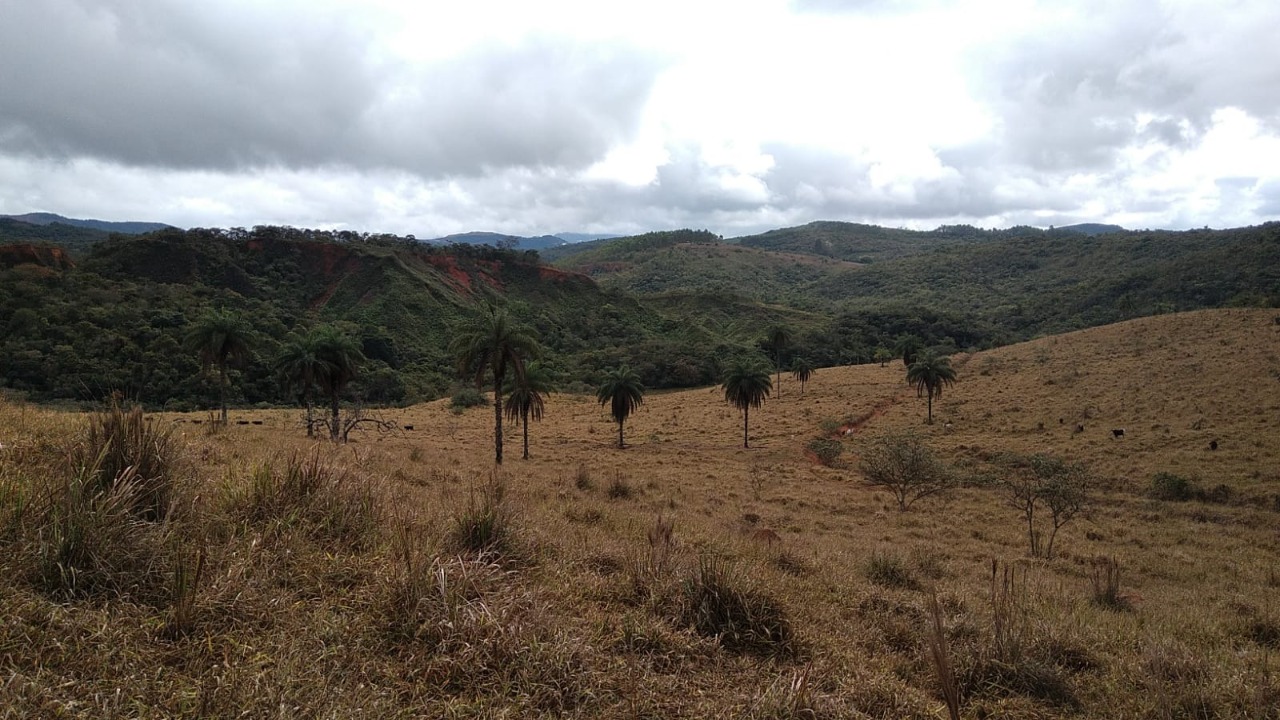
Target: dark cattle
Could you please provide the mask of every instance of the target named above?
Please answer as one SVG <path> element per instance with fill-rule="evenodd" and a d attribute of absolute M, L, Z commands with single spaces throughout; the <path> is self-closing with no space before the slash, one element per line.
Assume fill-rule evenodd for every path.
<path fill-rule="evenodd" d="M 407 424 L 402 426 L 404 430 L 408 431 L 412 431 L 414 429 L 414 425 L 410 424 Z"/>
<path fill-rule="evenodd" d="M 238 425 L 246 425 L 250 424 L 249 421 L 245 420 L 237 420 L 236 423 Z"/>
<path fill-rule="evenodd" d="M 1218 448 L 1218 441 L 1216 440 L 1212 440 L 1209 445 L 1209 449 L 1212 451 L 1216 451 Z"/>
<path fill-rule="evenodd" d="M 1118 439 L 1124 437 L 1125 433 L 1125 429 L 1113 429 L 1112 432 L 1114 438 Z"/>
<path fill-rule="evenodd" d="M 254 425 L 263 425 L 265 421 L 259 420 L 254 420 L 250 422 Z"/>
<path fill-rule="evenodd" d="M 1077 424 L 1075 427 L 1074 432 L 1078 434 L 1079 433 L 1083 433 L 1085 429 L 1084 425 L 1082 424 Z"/>

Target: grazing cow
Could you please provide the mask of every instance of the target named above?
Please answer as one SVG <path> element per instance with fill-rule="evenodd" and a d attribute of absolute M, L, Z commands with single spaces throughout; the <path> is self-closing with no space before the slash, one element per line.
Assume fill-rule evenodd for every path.
<path fill-rule="evenodd" d="M 414 430 L 414 425 L 410 424 L 407 424 L 402 426 L 403 430 L 410 431 Z"/>
<path fill-rule="evenodd" d="M 1210 442 L 1209 447 L 1210 451 L 1216 451 L 1218 448 L 1218 441 L 1215 439 Z"/>
<path fill-rule="evenodd" d="M 1074 429 L 1074 433 L 1078 434 L 1084 432 L 1085 428 L 1084 424 L 1077 424 Z"/>
<path fill-rule="evenodd" d="M 1125 434 L 1125 430 L 1122 428 L 1118 429 L 1112 429 L 1113 438 L 1118 439 L 1123 438 Z"/>
<path fill-rule="evenodd" d="M 260 420 L 254 420 L 250 422 L 252 423 L 250 424 L 259 426 L 264 424 L 264 421 Z"/>
<path fill-rule="evenodd" d="M 246 420 L 237 420 L 236 423 L 238 425 L 246 425 L 250 424 L 250 422 Z"/>

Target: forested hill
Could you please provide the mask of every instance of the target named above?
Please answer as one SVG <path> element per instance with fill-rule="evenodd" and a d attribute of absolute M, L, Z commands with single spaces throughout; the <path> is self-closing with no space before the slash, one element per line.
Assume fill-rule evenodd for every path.
<path fill-rule="evenodd" d="M 651 388 L 716 383 L 723 363 L 736 354 L 767 349 L 761 340 L 772 325 L 792 330 L 782 361 L 802 356 L 817 366 L 865 362 L 909 336 L 943 351 L 978 348 L 1155 313 L 1230 305 L 1280 306 L 1280 223 L 1224 231 L 1083 233 L 1074 229 L 989 231 L 958 225 L 927 233 L 825 222 L 729 241 L 705 231 L 676 231 L 566 246 L 555 268 L 544 264 L 537 252 L 468 245 L 431 245 L 393 236 L 283 228 L 164 230 L 139 236 L 109 235 L 68 254 L 93 231 L 59 225 L 18 227 L 26 236 L 2 235 L 8 226 L 0 219 L 0 290 L 0 386 L 25 392 L 35 399 L 93 400 L 119 390 L 152 406 L 197 407 L 211 404 L 216 388 L 181 342 L 196 318 L 209 308 L 231 309 L 251 319 L 256 335 L 254 355 L 234 376 L 235 403 L 287 403 L 291 399 L 269 366 L 290 332 L 334 322 L 358 338 L 369 360 L 353 390 L 370 402 L 404 402 L 439 397 L 458 381 L 447 342 L 487 298 L 504 304 L 537 335 L 546 349 L 544 361 L 562 388 L 590 389 L 607 370 L 628 362 Z"/>
<path fill-rule="evenodd" d="M 557 266 L 591 275 L 605 287 L 645 296 L 685 289 L 737 293 L 758 301 L 829 314 L 918 307 L 950 313 L 965 321 L 990 325 L 1006 341 L 1075 329 L 1164 312 L 1231 305 L 1280 306 L 1280 223 L 1226 230 L 1093 232 L 1115 226 L 1081 226 L 1046 230 L 1024 227 L 988 231 L 968 226 L 944 226 L 929 232 L 892 229 L 849 223 L 821 222 L 725 241 L 707 233 L 663 233 L 604 242 L 559 257 Z"/>
<path fill-rule="evenodd" d="M 436 397 L 449 391 L 457 376 L 447 349 L 449 339 L 487 297 L 503 303 L 534 330 L 547 350 L 545 361 L 562 384 L 596 382 L 604 370 L 631 360 L 654 386 L 711 382 L 719 338 L 669 320 L 627 296 L 602 290 L 590 278 L 540 264 L 536 253 L 467 245 L 432 246 L 394 237 L 259 227 L 252 230 L 169 230 L 136 237 L 115 235 L 77 263 L 50 260 L 52 247 L 8 245 L 0 263 L 0 375 L 4 384 L 39 399 L 94 399 L 119 390 L 152 406 L 191 407 L 208 405 L 216 394 L 213 381 L 200 375 L 195 356 L 181 344 L 194 319 L 208 308 L 227 308 L 249 318 L 257 335 L 253 359 L 236 371 L 234 386 L 239 403 L 289 402 L 269 363 L 290 332 L 319 323 L 337 323 L 359 338 L 369 360 L 354 390 L 371 402 L 398 402 Z"/>

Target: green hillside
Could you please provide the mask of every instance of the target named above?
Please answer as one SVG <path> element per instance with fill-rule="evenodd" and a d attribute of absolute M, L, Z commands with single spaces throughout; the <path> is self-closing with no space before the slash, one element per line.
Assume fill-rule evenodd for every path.
<path fill-rule="evenodd" d="M 6 217 L 0 217 L 0 245 L 23 243 L 38 243 L 58 245 L 77 257 L 86 255 L 92 246 L 108 239 L 112 233 L 101 230 L 72 226 L 59 223 L 51 224 L 36 224 Z"/>
<path fill-rule="evenodd" d="M 9 252 L 20 261 L 0 266 L 0 375 L 4 384 L 39 399 L 93 400 L 118 390 L 151 405 L 187 407 L 208 405 L 216 390 L 180 343 L 192 321 L 208 307 L 227 307 L 244 313 L 258 334 L 254 356 L 233 378 L 239 403 L 278 403 L 290 401 L 268 366 L 288 332 L 320 322 L 340 322 L 360 338 L 369 362 L 354 389 L 370 402 L 402 402 L 435 397 L 447 392 L 457 377 L 446 344 L 485 298 L 503 302 L 541 337 L 552 372 L 564 383 L 595 383 L 605 370 L 626 361 L 636 365 L 646 383 L 654 387 L 711 382 L 715 368 L 712 351 L 717 344 L 698 332 L 691 334 L 633 298 L 601 289 L 590 278 L 541 265 L 535 253 L 465 245 L 441 248 L 390 237 L 260 227 L 253 230 L 169 230 L 137 237 L 116 236 L 98 246 L 77 266 L 54 265 L 28 253 Z"/>
<path fill-rule="evenodd" d="M 1235 305 L 1280 306 L 1280 222 L 1260 226 L 1220 231 L 1130 232 L 1088 237 L 1069 233 L 1048 233 L 942 248 L 826 277 L 804 289 L 813 300 L 863 308 L 894 301 L 947 309 L 990 322 L 1019 339 L 1166 312 Z"/>

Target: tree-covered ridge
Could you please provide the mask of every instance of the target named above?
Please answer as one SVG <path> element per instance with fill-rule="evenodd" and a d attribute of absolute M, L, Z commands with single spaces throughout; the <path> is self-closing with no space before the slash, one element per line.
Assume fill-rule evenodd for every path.
<path fill-rule="evenodd" d="M 87 254 L 92 246 L 109 238 L 111 234 L 106 231 L 88 228 L 75 227 L 63 224 L 35 224 L 8 217 L 0 217 L 0 245 L 22 244 L 29 243 L 57 245 L 74 255 L 81 256 Z"/>
<path fill-rule="evenodd" d="M 216 405 L 219 382 L 200 373 L 199 358 L 182 347 L 194 321 L 208 308 L 228 309 L 249 319 L 255 336 L 254 350 L 241 367 L 228 367 L 230 403 L 287 403 L 295 399 L 271 365 L 290 333 L 322 323 L 335 323 L 360 340 L 367 363 L 350 391 L 370 402 L 399 402 L 439 397 L 457 380 L 447 345 L 478 299 L 496 297 L 548 347 L 547 369 L 556 379 L 591 384 L 633 352 L 649 353 L 663 362 L 638 364 L 653 386 L 667 386 L 665 365 L 696 367 L 685 379 L 710 383 L 709 346 L 667 341 L 676 331 L 670 322 L 628 297 L 603 291 L 590 279 L 539 264 L 536 253 L 463 245 L 436 248 L 403 238 L 264 227 L 251 229 L 167 231 L 136 237 L 116 236 L 98 245 L 79 265 L 61 270 L 24 262 L 0 271 L 0 375 L 4 385 L 30 393 L 35 399 L 97 399 L 117 390 L 152 406 L 205 407 Z"/>

